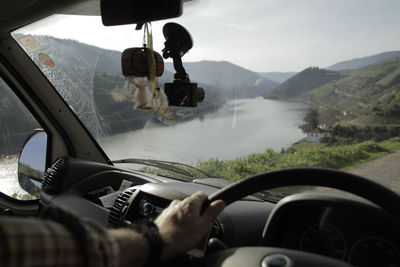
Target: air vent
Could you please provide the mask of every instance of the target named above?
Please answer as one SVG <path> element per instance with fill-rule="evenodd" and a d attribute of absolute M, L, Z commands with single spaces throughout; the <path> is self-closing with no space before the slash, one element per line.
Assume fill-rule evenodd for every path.
<path fill-rule="evenodd" d="M 114 228 L 120 226 L 122 221 L 125 219 L 125 215 L 127 210 L 129 207 L 129 200 L 133 194 L 136 190 L 137 189 L 132 189 L 128 188 L 121 193 L 115 201 L 112 208 L 111 207 L 110 213 L 108 219 L 108 227 Z"/>
<path fill-rule="evenodd" d="M 44 192 L 49 193 L 53 193 L 57 191 L 59 178 L 61 174 L 61 170 L 64 164 L 64 159 L 62 158 L 58 158 L 53 164 L 50 168 L 48 168 L 44 174 L 43 189 Z"/>

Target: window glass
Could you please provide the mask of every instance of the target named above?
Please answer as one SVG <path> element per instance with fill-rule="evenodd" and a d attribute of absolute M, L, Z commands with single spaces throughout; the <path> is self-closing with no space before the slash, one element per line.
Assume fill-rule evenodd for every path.
<path fill-rule="evenodd" d="M 165 59 L 164 74 L 156 79 L 161 92 L 150 90 L 150 81 L 122 72 L 122 62 L 127 63 L 126 51 L 143 47 L 144 28 L 139 32 L 132 24 L 105 28 L 99 16 L 54 15 L 16 30 L 11 34 L 75 113 L 113 162 L 126 168 L 188 180 L 210 177 L 217 177 L 233 181 L 272 170 L 301 167 L 338 169 L 364 176 L 400 192 L 397 160 L 389 160 L 384 156 L 400 150 L 400 42 L 398 13 L 400 1 L 368 1 L 364 6 L 349 0 L 325 1 L 306 0 L 302 1 L 256 0 L 249 6 L 245 0 L 202 0 L 203 4 L 186 4 L 184 16 L 170 20 L 155 21 L 151 24 L 153 47 L 160 55 L 164 54 L 166 40 L 164 31 L 170 22 L 178 23 L 189 31 L 194 40 L 194 46 L 182 57 L 183 65 L 191 81 L 204 89 L 206 98 L 194 108 L 183 106 L 171 92 L 184 92 L 187 100 L 196 87 L 175 79 L 176 69 L 170 58 Z M 175 166 L 191 166 L 201 171 L 170 173 L 172 168 L 164 166 L 166 161 Z M 302 191 L 297 188 L 280 190 L 289 193 Z M 381 170 L 393 169 L 388 179 Z M 377 169 L 375 160 L 386 166 Z M 162 98 L 162 90 L 170 95 Z M 165 107 L 167 97 L 171 106 Z"/>
<path fill-rule="evenodd" d="M 18 171 L 18 160 L 19 154 L 25 141 L 35 129 L 40 128 L 39 124 L 32 115 L 5 82 L 0 78 L 0 152 L 0 192 L 17 199 L 25 200 L 34 199 L 36 198 L 21 188 L 18 182 L 17 169 Z"/>

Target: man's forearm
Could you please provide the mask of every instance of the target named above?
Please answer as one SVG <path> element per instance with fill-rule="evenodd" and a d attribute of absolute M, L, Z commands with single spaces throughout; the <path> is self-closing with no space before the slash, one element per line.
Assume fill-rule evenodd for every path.
<path fill-rule="evenodd" d="M 214 220 L 224 207 L 224 202 L 215 200 L 201 215 L 200 210 L 207 196 L 203 193 L 199 192 L 181 201 L 172 201 L 171 205 L 162 212 L 155 222 L 159 229 L 159 239 L 152 231 L 143 233 L 130 229 L 124 228 L 109 230 L 93 222 L 83 220 L 75 215 L 58 208 L 46 209 L 42 214 L 42 219 L 9 217 L 0 217 L 0 267 L 7 267 L 32 266 L 51 267 L 55 266 L 76 267 L 119 267 L 139 267 L 146 263 L 148 259 L 152 262 L 159 260 L 169 260 L 192 249 L 207 231 Z"/>
<path fill-rule="evenodd" d="M 117 267 L 119 252 L 119 244 L 117 240 L 110 231 L 88 222 L 82 222 L 79 224 L 84 232 L 73 231 L 72 227 L 63 225 L 59 223 L 51 221 L 29 218 L 7 217 L 0 217 L 0 267 L 34 266 L 51 267 L 56 266 L 77 267 L 81 266 Z M 69 220 L 65 224 L 71 224 L 73 217 Z M 74 228 L 78 228 L 75 224 Z"/>

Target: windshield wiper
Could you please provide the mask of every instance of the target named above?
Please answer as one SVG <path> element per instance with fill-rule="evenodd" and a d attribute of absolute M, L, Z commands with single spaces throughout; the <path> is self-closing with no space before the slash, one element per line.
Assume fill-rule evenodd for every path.
<path fill-rule="evenodd" d="M 179 174 L 190 178 L 190 180 L 199 178 L 212 177 L 211 175 L 201 170 L 189 165 L 177 162 L 164 161 L 160 160 L 148 159 L 128 158 L 130 159 L 124 159 L 112 161 L 112 163 L 125 163 L 138 164 L 153 167 Z M 194 173 L 184 169 L 186 168 L 191 170 L 195 172 Z M 175 178 L 174 176 L 169 178 Z M 196 175 L 196 173 L 200 175 Z M 165 176 L 167 175 L 162 175 Z"/>

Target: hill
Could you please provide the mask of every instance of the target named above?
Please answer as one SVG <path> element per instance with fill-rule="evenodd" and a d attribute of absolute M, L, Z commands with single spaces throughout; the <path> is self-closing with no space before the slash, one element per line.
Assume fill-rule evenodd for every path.
<path fill-rule="evenodd" d="M 331 81 L 341 79 L 344 75 L 339 72 L 321 69 L 316 67 L 310 67 L 298 73 L 277 87 L 273 90 L 264 95 L 265 98 L 274 99 L 290 99 L 295 98 L 305 93 L 321 86 Z"/>
<path fill-rule="evenodd" d="M 390 60 L 400 59 L 400 51 L 393 51 L 389 52 L 385 52 L 375 55 L 366 57 L 358 58 L 353 59 L 337 63 L 333 65 L 326 68 L 326 69 L 338 71 L 339 70 L 352 70 L 357 69 L 385 61 Z"/>
<path fill-rule="evenodd" d="M 352 72 L 351 75 L 342 79 L 333 81 L 306 93 L 299 97 L 304 101 L 311 102 L 325 109 L 338 110 L 343 120 L 366 123 L 400 123 L 400 60 L 395 60 L 375 64 Z"/>
<path fill-rule="evenodd" d="M 295 72 L 261 72 L 259 74 L 267 78 L 280 84 L 284 82 L 295 75 L 297 73 Z"/>
<path fill-rule="evenodd" d="M 54 67 L 49 68 L 40 63 L 37 55 L 31 55 L 38 67 L 43 71 L 67 102 L 72 104 L 76 113 L 94 136 L 103 136 L 143 128 L 146 123 L 156 117 L 152 112 L 133 109 L 133 103 L 126 98 L 119 102 L 113 98 L 112 92 L 123 87 L 125 79 L 121 74 L 121 52 L 104 49 L 74 41 L 45 36 L 34 36 L 43 48 L 40 52 L 49 55 L 54 61 Z M 206 61 L 198 64 L 194 63 L 184 64 L 191 78 L 204 88 L 206 93 L 204 102 L 200 103 L 198 108 L 191 111 L 194 116 L 213 111 L 222 106 L 226 98 L 260 96 L 270 88 L 274 87 L 278 84 L 255 73 L 228 62 L 216 62 Z M 18 132 L 31 131 L 32 125 L 28 125 L 23 118 L 16 117 L 12 114 L 7 114 L 2 112 L 3 117 L 9 117 L 9 122 L 20 121 Z M 158 80 L 160 86 L 167 82 L 173 82 L 173 73 L 167 70 Z M 0 131 L 0 138 L 4 148 L 9 137 L 5 131 Z M 15 105 L 14 110 L 24 109 L 23 105 Z M 5 85 L 0 83 L 0 93 L 5 89 Z M 171 111 L 176 113 L 181 108 L 175 107 Z"/>
<path fill-rule="evenodd" d="M 200 81 L 210 85 L 216 88 L 220 88 L 223 92 L 224 97 L 229 98 L 251 98 L 261 96 L 279 85 L 279 84 L 261 75 L 226 61 L 201 61 L 199 62 L 184 62 L 184 68 L 189 75 L 191 80 L 196 81 Z M 175 72 L 172 63 L 166 63 L 166 69 L 171 72 Z"/>
<path fill-rule="evenodd" d="M 40 63 L 39 58 L 34 54 L 32 58 L 38 66 L 46 75 L 66 101 L 71 104 L 79 117 L 94 136 L 103 136 L 143 128 L 148 121 L 157 118 L 152 112 L 134 109 L 132 101 L 125 97 L 121 102 L 113 98 L 112 92 L 124 87 L 125 80 L 121 72 L 121 52 L 104 49 L 74 41 L 45 36 L 35 36 L 36 40 L 43 46 L 41 52 L 49 55 L 54 61 L 54 66 L 49 68 Z M 212 111 L 224 104 L 220 94 L 221 90 L 201 82 L 200 86 L 204 87 L 206 91 L 205 100 L 191 113 L 195 114 Z M 158 80 L 160 86 L 167 82 L 173 82 L 173 76 L 171 72 L 166 71 Z"/>

